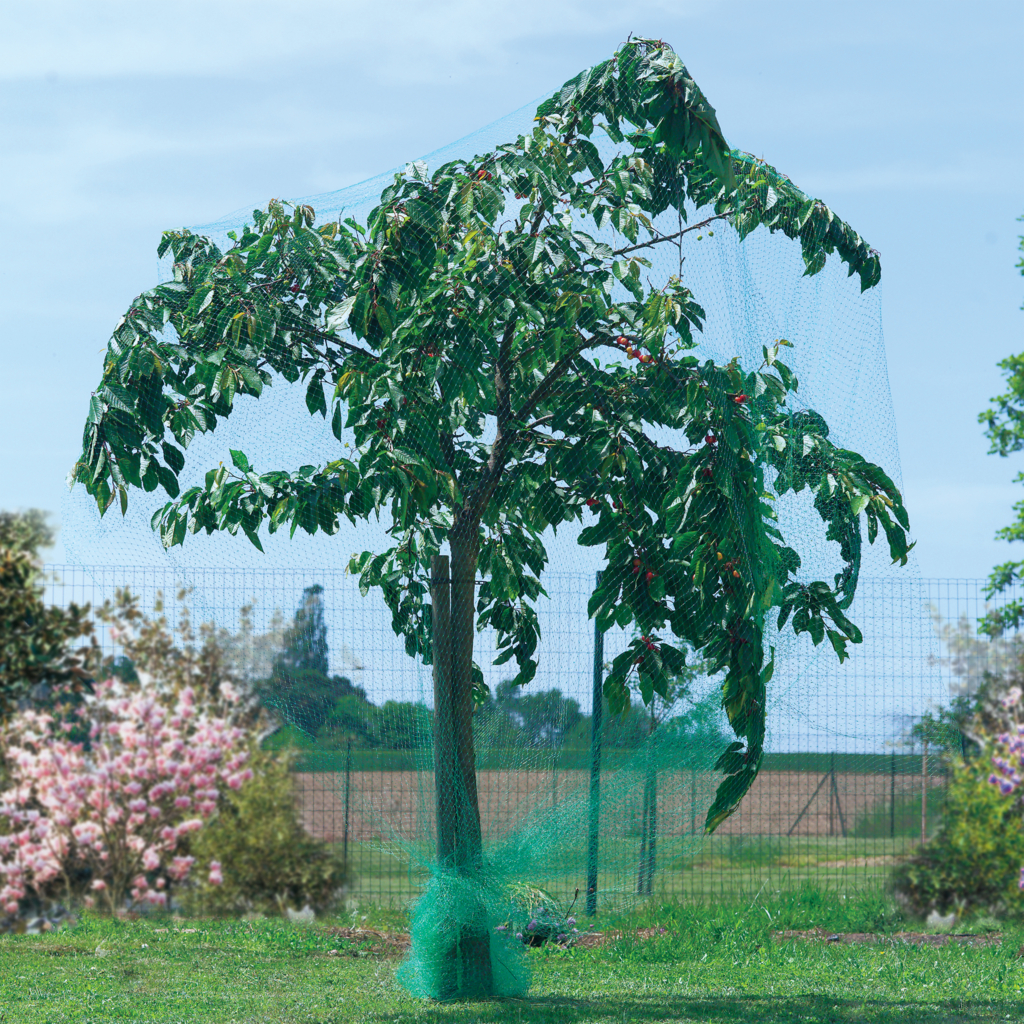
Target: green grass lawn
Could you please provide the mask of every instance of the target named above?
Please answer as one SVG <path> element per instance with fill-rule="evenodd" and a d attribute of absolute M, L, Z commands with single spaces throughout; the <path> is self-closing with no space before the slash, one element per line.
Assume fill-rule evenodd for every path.
<path fill-rule="evenodd" d="M 323 924 L 293 926 L 279 920 L 229 921 L 149 919 L 125 922 L 86 917 L 73 928 L 42 936 L 0 936 L 0 1022 L 250 1022 L 433 1022 L 437 1024 L 623 1022 L 922 1022 L 1024 1021 L 1024 959 L 1017 958 L 1024 931 L 1004 927 L 1002 946 L 928 948 L 889 942 L 868 947 L 773 941 L 770 931 L 819 927 L 832 931 L 870 931 L 890 934 L 907 927 L 893 907 L 875 895 L 851 898 L 805 890 L 732 906 L 650 902 L 627 916 L 598 918 L 597 929 L 620 929 L 625 937 L 592 949 L 529 951 L 535 979 L 528 998 L 489 1003 L 437 1005 L 412 999 L 393 980 L 398 961 L 331 934 Z M 400 925 L 399 915 L 357 912 L 335 923 L 367 926 Z M 663 926 L 665 935 L 637 940 L 635 930 Z"/>

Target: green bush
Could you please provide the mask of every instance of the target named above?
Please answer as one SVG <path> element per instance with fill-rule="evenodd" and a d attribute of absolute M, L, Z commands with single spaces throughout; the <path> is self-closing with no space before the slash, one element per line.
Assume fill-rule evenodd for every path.
<path fill-rule="evenodd" d="M 273 914 L 308 905 L 318 912 L 327 911 L 338 901 L 349 879 L 345 863 L 330 844 L 310 837 L 303 828 L 291 779 L 290 756 L 255 750 L 249 763 L 255 775 L 237 791 L 226 791 L 217 816 L 195 835 L 190 850 L 204 870 L 195 874 L 204 880 L 186 893 L 183 899 L 189 911 L 217 915 L 253 912 Z M 205 881 L 212 861 L 220 862 L 223 883 L 215 885 Z"/>
<path fill-rule="evenodd" d="M 988 781 L 991 768 L 991 750 L 985 750 L 979 759 L 955 764 L 943 807 L 941 824 L 934 838 L 920 848 L 918 854 L 895 870 L 892 881 L 895 896 L 913 912 L 923 915 L 934 909 L 944 913 L 954 910 L 960 913 L 971 911 L 1018 914 L 1024 911 L 1024 895 L 1018 886 L 1024 854 L 1024 828 L 1018 799 L 1009 799 Z"/>

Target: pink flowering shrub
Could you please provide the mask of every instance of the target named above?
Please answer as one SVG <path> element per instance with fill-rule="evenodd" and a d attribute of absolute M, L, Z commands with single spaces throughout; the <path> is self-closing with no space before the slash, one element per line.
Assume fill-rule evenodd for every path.
<path fill-rule="evenodd" d="M 991 756 L 991 762 L 995 769 L 988 777 L 988 782 L 997 788 L 1003 797 L 1012 798 L 1015 804 L 1020 805 L 1020 795 L 1018 791 L 1024 781 L 1024 725 L 1017 720 L 1016 710 L 1022 699 L 1022 689 L 1013 685 L 1000 700 L 1003 710 L 1013 717 L 1013 721 L 1011 729 L 998 735 L 995 739 Z M 1019 889 L 1024 891 L 1024 865 L 1021 865 L 1017 884 Z"/>
<path fill-rule="evenodd" d="M 61 718 L 31 710 L 18 712 L 5 727 L 0 742 L 8 789 L 0 795 L 0 819 L 6 819 L 6 834 L 0 835 L 0 909 L 15 915 L 22 901 L 38 900 L 56 892 L 117 913 L 130 901 L 165 907 L 170 886 L 188 880 L 196 859 L 188 853 L 189 839 L 215 813 L 223 787 L 237 791 L 250 777 L 246 732 L 230 723 L 231 710 L 238 698 L 230 684 L 220 685 L 217 695 L 198 699 L 191 686 L 156 694 L 109 679 Z M 221 865 L 215 859 L 208 864 L 207 885 L 222 882 Z M 74 741 L 85 729 L 89 742 Z"/>

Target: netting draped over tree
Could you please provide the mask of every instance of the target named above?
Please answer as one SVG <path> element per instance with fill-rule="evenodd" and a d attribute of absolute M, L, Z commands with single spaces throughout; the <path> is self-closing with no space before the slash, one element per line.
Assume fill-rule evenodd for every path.
<path fill-rule="evenodd" d="M 647 892 L 656 856 L 677 856 L 698 839 L 682 824 L 683 804 L 701 800 L 710 832 L 734 810 L 756 777 L 763 755 L 773 672 L 801 643 L 828 644 L 842 660 L 862 636 L 847 614 L 869 546 L 883 533 L 879 562 L 906 562 L 908 522 L 900 494 L 877 297 L 880 259 L 849 225 L 766 163 L 727 146 L 713 110 L 674 52 L 662 42 L 635 40 L 546 99 L 516 133 L 474 137 L 458 152 L 411 164 L 369 200 L 364 189 L 295 205 L 276 201 L 226 230 L 165 232 L 159 251 L 171 261 L 171 280 L 137 298 L 114 332 L 85 429 L 83 453 L 71 476 L 108 516 L 90 521 L 78 496 L 67 509 L 96 552 L 152 529 L 184 568 L 212 559 L 225 532 L 273 564 L 349 561 L 364 593 L 379 592 L 409 656 L 431 667 L 431 742 L 417 753 L 423 808 L 412 826 L 377 808 L 384 837 L 431 873 L 413 919 L 413 952 L 402 973 L 411 990 L 438 997 L 523 991 L 522 936 L 569 926 L 567 913 L 530 886 L 554 854 L 586 880 L 617 858 L 637 857 L 620 808 L 627 794 L 643 793 L 636 892 Z M 612 716 L 640 701 L 648 735 L 615 778 L 532 808 L 512 829 L 488 832 L 481 802 L 515 797 L 480 790 L 478 768 L 503 730 L 485 728 L 495 665 L 525 696 L 543 652 L 537 611 L 549 569 L 601 569 L 587 609 L 598 631 L 625 630 L 624 639 L 594 670 Z M 502 752 L 505 765 L 528 774 L 540 748 L 525 745 Z M 481 628 L 495 636 L 493 666 L 478 665 L 473 638 Z M 723 708 L 730 744 L 709 724 Z M 279 665 L 277 677 L 327 668 Z M 305 547 L 283 537 L 331 538 Z"/>

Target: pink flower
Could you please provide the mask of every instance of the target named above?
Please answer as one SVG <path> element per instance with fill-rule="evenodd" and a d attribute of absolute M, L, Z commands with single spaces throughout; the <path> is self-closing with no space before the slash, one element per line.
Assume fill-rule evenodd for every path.
<path fill-rule="evenodd" d="M 168 870 L 168 872 L 173 879 L 177 881 L 181 881 L 188 875 L 196 858 L 189 856 L 175 856 Z"/>
<path fill-rule="evenodd" d="M 167 876 L 179 880 L 188 875 L 194 860 L 175 854 L 180 841 L 215 811 L 222 786 L 237 788 L 252 775 L 250 769 L 240 770 L 247 759 L 244 734 L 216 715 L 213 703 L 199 703 L 193 689 L 182 690 L 173 721 L 159 692 L 127 693 L 120 684 L 106 679 L 73 711 L 93 737 L 88 755 L 61 728 L 51 729 L 51 717 L 29 711 L 16 713 L 3 733 L 10 779 L 8 791 L 0 796 L 0 816 L 9 834 L 0 836 L 0 906 L 16 902 L 65 870 L 92 872 L 94 893 L 132 886 L 132 898 L 153 902 L 153 894 L 162 896 L 162 877 L 152 890 L 143 876 L 124 877 L 120 865 L 142 866 L 146 872 L 157 872 L 168 859 Z M 221 875 L 219 864 L 210 866 L 211 875 Z M 180 822 L 181 815 L 191 812 L 193 817 Z"/>
<path fill-rule="evenodd" d="M 209 868 L 209 875 L 208 880 L 210 885 L 220 885 L 223 883 L 222 870 L 220 862 L 211 860 Z"/>

